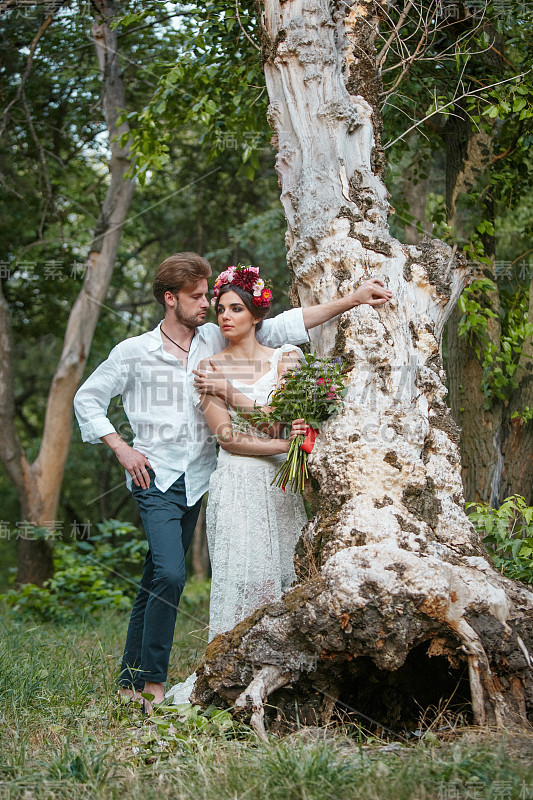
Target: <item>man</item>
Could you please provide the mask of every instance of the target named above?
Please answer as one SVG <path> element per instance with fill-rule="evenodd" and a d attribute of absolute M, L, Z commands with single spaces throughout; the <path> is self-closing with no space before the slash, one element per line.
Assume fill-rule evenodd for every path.
<path fill-rule="evenodd" d="M 209 304 L 207 279 L 211 274 L 210 264 L 196 253 L 180 253 L 169 257 L 158 268 L 153 285 L 154 296 L 164 309 L 164 319 L 154 330 L 120 342 L 77 392 L 74 405 L 83 440 L 93 443 L 103 442 L 111 448 L 126 471 L 128 485 L 138 503 L 149 547 L 144 565 L 140 588 L 131 613 L 119 682 L 121 693 L 137 698 L 140 692 L 153 695 L 155 704 L 162 701 L 179 600 L 185 584 L 185 556 L 193 534 L 203 496 L 216 463 L 215 443 L 199 406 L 193 402 L 192 392 L 195 369 L 202 359 L 221 351 L 227 345 L 217 325 L 204 323 Z M 296 344 L 308 341 L 307 330 L 359 304 L 384 305 L 392 295 L 375 279 L 366 282 L 348 296 L 319 306 L 290 310 L 264 322 L 257 336 L 262 343 L 275 347 L 287 342 Z M 111 398 L 122 394 L 123 406 L 134 434 L 133 446 L 128 445 L 115 430 L 106 415 Z M 196 373 L 198 390 L 218 393 L 233 405 L 238 404 L 239 396 L 221 376 Z"/>

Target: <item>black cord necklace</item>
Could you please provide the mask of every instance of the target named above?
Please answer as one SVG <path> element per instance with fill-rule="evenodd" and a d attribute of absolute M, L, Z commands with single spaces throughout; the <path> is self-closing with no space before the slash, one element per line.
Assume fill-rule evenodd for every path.
<path fill-rule="evenodd" d="M 190 349 L 188 350 L 185 349 L 178 344 L 169 336 L 166 333 L 160 325 L 160 330 L 163 335 L 177 347 L 181 350 L 187 354 L 189 353 Z"/>

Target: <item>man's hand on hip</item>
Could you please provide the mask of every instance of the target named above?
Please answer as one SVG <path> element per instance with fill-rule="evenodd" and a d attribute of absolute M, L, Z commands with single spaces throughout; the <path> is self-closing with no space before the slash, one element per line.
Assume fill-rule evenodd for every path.
<path fill-rule="evenodd" d="M 151 468 L 150 462 L 144 455 L 133 448 L 129 445 L 120 437 L 118 433 L 113 433 L 102 437 L 102 441 L 112 449 L 119 462 L 131 476 L 135 485 L 143 489 L 149 488 L 150 482 L 150 476 L 148 475 L 147 468 Z"/>

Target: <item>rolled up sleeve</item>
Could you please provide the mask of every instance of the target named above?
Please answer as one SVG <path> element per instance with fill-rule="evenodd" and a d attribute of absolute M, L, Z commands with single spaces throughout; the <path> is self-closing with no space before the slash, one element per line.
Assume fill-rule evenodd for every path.
<path fill-rule="evenodd" d="M 100 443 L 101 437 L 115 432 L 115 428 L 106 416 L 110 401 L 113 397 L 122 393 L 126 382 L 125 370 L 118 345 L 111 352 L 109 356 L 89 377 L 78 390 L 74 399 L 74 410 L 80 429 L 82 440 L 94 444 Z"/>
<path fill-rule="evenodd" d="M 285 343 L 298 344 L 304 343 L 309 341 L 308 333 L 305 327 L 302 310 L 301 308 L 295 308 L 287 311 L 283 312 L 272 319 L 266 319 L 258 332 L 257 337 L 260 343 L 273 347 L 279 347 Z"/>

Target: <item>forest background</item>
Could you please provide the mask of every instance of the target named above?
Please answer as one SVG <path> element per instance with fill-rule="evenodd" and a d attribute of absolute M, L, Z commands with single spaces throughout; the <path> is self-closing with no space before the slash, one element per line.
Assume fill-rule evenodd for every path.
<path fill-rule="evenodd" d="M 118 705 L 113 682 L 146 543 L 121 468 L 107 448 L 82 444 L 72 417 L 71 399 L 76 387 L 120 340 L 155 327 L 161 316 L 149 290 L 154 269 L 173 251 L 194 250 L 210 258 L 215 274 L 231 263 L 256 263 L 275 285 L 273 314 L 290 306 L 292 296 L 284 242 L 286 223 L 280 202 L 258 45 L 260 39 L 255 2 L 174 3 L 97 0 L 91 2 L 3 0 L 0 4 L 0 58 L 2 113 L 0 119 L 0 592 L 5 592 L 0 636 L 0 797 L 143 797 L 179 796 L 284 798 L 365 797 L 395 798 L 434 797 L 533 798 L 530 735 L 479 739 L 472 728 L 460 739 L 461 728 L 471 720 L 467 706 L 425 709 L 412 731 L 395 732 L 344 707 L 338 710 L 336 731 L 298 731 L 268 749 L 226 711 L 192 709 L 143 721 L 139 709 Z M 381 111 L 393 235 L 410 244 L 435 236 L 466 254 L 473 276 L 442 341 L 451 409 L 460 427 L 465 500 L 481 502 L 472 516 L 499 566 L 512 577 L 533 582 L 533 390 L 532 369 L 533 177 L 531 152 L 533 13 L 527 0 L 393 0 L 381 3 L 381 26 L 376 55 L 384 85 L 374 88 L 376 119 Z M 205 648 L 209 582 L 189 580 L 180 605 L 169 681 L 185 678 Z M 205 541 L 199 528 L 193 573 L 208 575 Z M 109 415 L 127 441 L 132 435 L 117 399 Z M 35 584 L 14 589 L 16 575 Z"/>
<path fill-rule="evenodd" d="M 149 290 L 155 268 L 169 253 L 192 249 L 208 257 L 216 273 L 231 263 L 258 263 L 276 287 L 273 314 L 290 306 L 290 278 L 285 259 L 285 223 L 274 166 L 275 152 L 267 122 L 267 99 L 259 56 L 255 3 L 31 3 L 3 2 L 1 60 L 4 109 L 0 126 L 2 337 L 2 424 L 5 434 L 0 471 L 0 585 L 4 590 L 17 572 L 21 581 L 39 584 L 51 576 L 53 544 L 68 541 L 94 562 L 77 587 L 92 585 L 100 570 L 101 603 L 126 604 L 132 588 L 118 588 L 106 562 L 123 547 L 133 577 L 143 547 L 137 511 L 124 482 L 122 469 L 108 449 L 82 444 L 76 426 L 72 429 L 67 391 L 57 403 L 68 348 L 68 320 L 84 320 L 76 303 L 89 279 L 95 253 L 103 259 L 101 240 L 109 225 L 106 208 L 114 180 L 129 189 L 116 235 L 116 258 L 108 257 L 108 283 L 93 315 L 94 336 L 87 334 L 85 375 L 92 371 L 118 341 L 154 327 L 161 316 Z M 525 545 L 513 576 L 529 580 L 531 521 L 533 394 L 531 369 L 533 317 L 529 292 L 533 273 L 532 133 L 531 12 L 528 3 L 511 0 L 463 3 L 432 1 L 383 4 L 383 31 L 377 56 L 383 82 L 380 98 L 393 236 L 412 244 L 436 236 L 462 250 L 472 264 L 472 280 L 450 321 L 443 348 L 452 411 L 461 429 L 465 498 L 498 508 L 508 496 L 521 495 L 525 501 L 509 501 L 487 531 L 514 561 L 519 551 L 513 543 L 517 525 Z M 105 10 L 112 12 L 116 75 L 124 105 L 118 120 L 105 113 L 111 90 L 99 68 L 93 21 Z M 208 563 L 203 532 L 198 529 L 194 571 L 207 575 Z M 127 441 L 132 434 L 117 398 L 110 407 L 110 417 Z M 42 491 L 58 497 L 33 514 Z M 52 492 L 40 484 L 42 473 L 55 475 Z M 65 568 L 65 551 L 56 547 L 56 570 Z M 58 456 L 54 448 L 62 438 L 65 446 Z M 487 523 L 487 507 L 477 521 Z"/>

